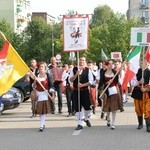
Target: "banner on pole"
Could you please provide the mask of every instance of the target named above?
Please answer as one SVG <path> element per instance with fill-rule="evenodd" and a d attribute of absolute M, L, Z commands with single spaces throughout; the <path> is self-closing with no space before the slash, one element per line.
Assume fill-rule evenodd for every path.
<path fill-rule="evenodd" d="M 89 19 L 88 15 L 85 16 L 77 15 L 77 17 L 75 16 L 76 17 L 71 16 L 67 17 L 63 17 L 63 39 L 64 51 L 67 52 L 80 51 L 89 49 L 88 48 L 88 39 L 89 23 Z"/>
<path fill-rule="evenodd" d="M 117 60 L 121 60 L 122 62 L 122 57 L 121 52 L 111 52 L 111 59 Z"/>
<path fill-rule="evenodd" d="M 130 45 L 133 46 L 150 46 L 150 28 L 131 28 L 131 36 Z"/>

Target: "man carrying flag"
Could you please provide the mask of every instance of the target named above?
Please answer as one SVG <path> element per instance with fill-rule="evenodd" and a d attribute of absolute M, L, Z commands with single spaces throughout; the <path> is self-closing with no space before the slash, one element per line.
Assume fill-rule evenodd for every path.
<path fill-rule="evenodd" d="M 143 98 L 142 96 L 143 100 L 143 107 L 144 117 L 146 124 L 146 128 L 147 132 L 150 132 L 150 49 L 148 48 L 146 55 L 147 66 L 145 70 L 144 71 L 143 80 L 143 84 L 141 88 L 141 90 L 143 93 Z"/>
<path fill-rule="evenodd" d="M 130 53 L 127 58 L 127 60 L 129 64 L 126 70 L 124 80 L 123 78 L 122 88 L 123 92 L 125 90 L 127 90 L 127 86 L 130 81 L 131 81 L 138 71 L 139 67 L 140 53 L 141 55 L 142 47 L 140 46 L 138 46 L 134 48 Z"/>

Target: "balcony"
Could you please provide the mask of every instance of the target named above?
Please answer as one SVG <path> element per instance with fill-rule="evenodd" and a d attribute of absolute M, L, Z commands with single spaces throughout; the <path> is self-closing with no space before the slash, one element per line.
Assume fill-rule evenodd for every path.
<path fill-rule="evenodd" d="M 17 14 L 18 13 L 22 12 L 22 5 L 21 4 L 17 4 L 16 9 Z"/>
<path fill-rule="evenodd" d="M 147 17 L 141 17 L 141 21 L 142 21 L 144 25 L 148 25 L 149 23 L 149 18 Z"/>
<path fill-rule="evenodd" d="M 149 9 L 148 3 L 140 3 L 140 9 Z"/>

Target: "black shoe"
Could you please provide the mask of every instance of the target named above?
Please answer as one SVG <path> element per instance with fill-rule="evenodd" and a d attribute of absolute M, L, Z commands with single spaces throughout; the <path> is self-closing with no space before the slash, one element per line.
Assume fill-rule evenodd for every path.
<path fill-rule="evenodd" d="M 45 129 L 45 125 L 43 125 L 43 131 Z"/>
<path fill-rule="evenodd" d="M 110 120 L 107 120 L 107 127 L 110 127 Z"/>
<path fill-rule="evenodd" d="M 104 117 L 104 112 L 102 112 L 100 118 L 103 119 Z"/>
<path fill-rule="evenodd" d="M 115 130 L 115 126 L 113 125 L 111 125 L 111 130 Z"/>
<path fill-rule="evenodd" d="M 92 106 L 93 114 L 95 114 L 95 108 L 96 107 Z"/>
<path fill-rule="evenodd" d="M 68 113 L 67 117 L 71 116 L 70 115 L 70 113 Z"/>
<path fill-rule="evenodd" d="M 80 125 L 79 124 L 75 130 L 79 130 L 83 129 L 83 126 Z"/>
<path fill-rule="evenodd" d="M 57 112 L 60 114 L 62 114 L 62 111 L 60 110 Z"/>
<path fill-rule="evenodd" d="M 43 132 L 43 127 L 40 127 L 39 130 L 39 132 Z"/>
<path fill-rule="evenodd" d="M 139 124 L 137 128 L 139 130 L 143 128 L 143 125 L 141 124 Z"/>
<path fill-rule="evenodd" d="M 51 111 L 51 114 L 55 114 L 55 111 Z"/>
<path fill-rule="evenodd" d="M 91 124 L 89 120 L 83 120 L 85 121 L 87 126 L 90 127 L 91 127 Z"/>

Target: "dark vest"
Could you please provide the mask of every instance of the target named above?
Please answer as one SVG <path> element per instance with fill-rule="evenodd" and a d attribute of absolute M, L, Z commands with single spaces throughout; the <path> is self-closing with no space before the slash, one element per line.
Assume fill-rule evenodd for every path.
<path fill-rule="evenodd" d="M 140 88 L 141 87 L 136 86 L 136 88 L 135 86 L 132 92 L 131 97 L 135 99 L 142 100 L 143 93 L 142 92 Z M 142 77 L 142 70 L 140 67 L 136 75 L 137 80 L 140 81 Z"/>
<path fill-rule="evenodd" d="M 85 68 L 82 72 L 82 73 L 79 77 L 79 81 L 80 79 L 79 83 L 83 83 L 81 84 L 89 82 L 88 76 L 89 70 L 89 68 L 85 67 Z M 78 88 L 77 84 L 78 86 L 78 77 L 73 81 L 73 85 L 74 89 L 77 89 Z M 73 69 L 73 74 L 75 75 L 78 69 L 79 68 L 75 67 Z M 89 87 L 85 87 L 83 88 L 87 88 Z"/>

